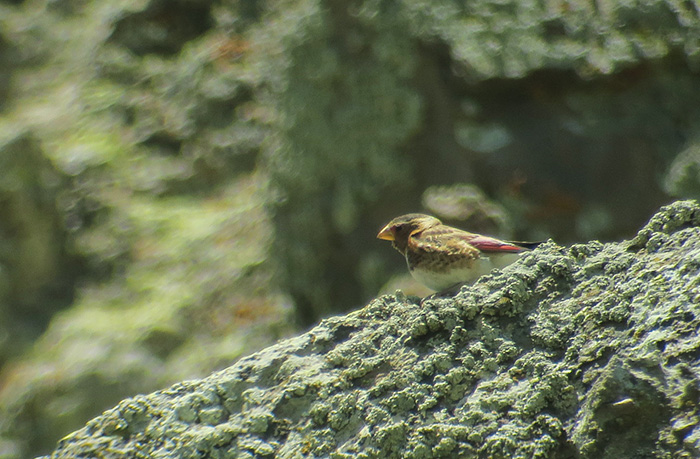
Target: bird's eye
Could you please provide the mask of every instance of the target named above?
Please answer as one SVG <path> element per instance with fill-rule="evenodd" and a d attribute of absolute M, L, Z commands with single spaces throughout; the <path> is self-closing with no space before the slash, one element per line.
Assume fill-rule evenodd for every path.
<path fill-rule="evenodd" d="M 399 232 L 403 229 L 403 225 L 395 225 L 393 228 L 395 232 Z"/>

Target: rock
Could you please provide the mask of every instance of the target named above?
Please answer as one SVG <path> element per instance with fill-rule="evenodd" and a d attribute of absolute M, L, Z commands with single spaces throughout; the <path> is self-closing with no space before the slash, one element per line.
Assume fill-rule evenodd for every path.
<path fill-rule="evenodd" d="M 420 302 L 399 292 L 375 299 L 359 311 L 325 320 L 305 334 L 274 345 L 204 379 L 180 383 L 159 392 L 127 399 L 61 441 L 51 457 L 133 457 L 137 455 L 164 458 L 216 457 L 337 458 L 365 457 L 414 458 L 449 457 L 589 457 L 593 458 L 696 457 L 700 452 L 700 421 L 696 410 L 700 373 L 700 341 L 696 338 L 700 320 L 700 205 L 694 201 L 680 201 L 662 208 L 633 240 L 616 243 L 591 242 L 564 248 L 550 241 L 506 269 L 481 278 L 474 286 L 464 288 L 454 297 Z"/>

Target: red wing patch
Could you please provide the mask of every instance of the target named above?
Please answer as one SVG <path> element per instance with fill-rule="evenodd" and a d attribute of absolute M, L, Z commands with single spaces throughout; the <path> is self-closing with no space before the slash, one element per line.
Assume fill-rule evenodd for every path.
<path fill-rule="evenodd" d="M 469 245 L 470 244 L 483 252 L 496 252 L 517 253 L 524 250 L 522 247 L 501 241 L 497 239 L 485 236 L 477 235 L 477 236 L 469 240 Z"/>

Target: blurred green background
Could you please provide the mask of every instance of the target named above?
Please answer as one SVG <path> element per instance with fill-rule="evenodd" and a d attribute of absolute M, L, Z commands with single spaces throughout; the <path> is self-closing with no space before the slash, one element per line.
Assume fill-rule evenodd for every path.
<path fill-rule="evenodd" d="M 379 226 L 403 212 L 426 211 L 469 230 L 518 239 L 554 239 L 560 243 L 593 239 L 614 240 L 630 237 L 663 202 L 700 196 L 700 13 L 697 4 L 680 0 L 527 1 L 505 0 L 434 2 L 415 0 L 322 1 L 206 0 L 0 0 L 0 458 L 29 457 L 50 451 L 57 440 L 124 397 L 162 388 L 179 380 L 203 376 L 277 340 L 308 328 L 322 317 L 360 307 L 368 298 L 395 287 L 419 291 L 407 278 L 401 257 L 375 236 Z"/>

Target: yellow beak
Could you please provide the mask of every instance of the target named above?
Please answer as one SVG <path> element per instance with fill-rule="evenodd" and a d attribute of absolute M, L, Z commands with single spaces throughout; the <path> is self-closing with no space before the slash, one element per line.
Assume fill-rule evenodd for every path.
<path fill-rule="evenodd" d="M 394 235 L 390 228 L 386 226 L 378 233 L 377 238 L 379 239 L 391 241 L 395 241 Z"/>

